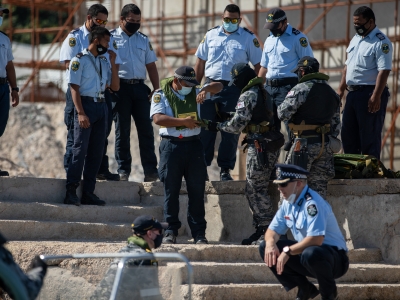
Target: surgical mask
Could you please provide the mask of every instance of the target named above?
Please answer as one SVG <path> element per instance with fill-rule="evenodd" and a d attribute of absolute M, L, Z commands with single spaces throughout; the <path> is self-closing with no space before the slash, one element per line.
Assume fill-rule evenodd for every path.
<path fill-rule="evenodd" d="M 0 17 L 0 27 L 2 25 L 3 21 L 3 17 Z"/>
<path fill-rule="evenodd" d="M 154 245 L 155 249 L 156 249 L 161 246 L 163 237 L 163 234 L 159 234 L 159 236 L 158 234 L 154 240 Z"/>
<path fill-rule="evenodd" d="M 99 44 L 95 47 L 97 47 L 96 49 L 98 53 L 98 55 L 102 55 L 106 53 L 107 52 L 107 48 L 102 46 L 103 45 Z"/>
<path fill-rule="evenodd" d="M 236 31 L 237 29 L 238 31 L 239 24 L 232 24 L 230 21 L 229 23 L 223 22 L 223 26 L 225 31 L 229 33 L 232 33 Z"/>
<path fill-rule="evenodd" d="M 272 29 L 270 30 L 272 34 L 276 37 L 277 37 L 281 36 L 284 32 L 284 29 L 283 31 L 281 27 L 280 29 Z"/>
<path fill-rule="evenodd" d="M 180 91 L 179 89 L 178 92 L 180 95 L 185 96 L 189 94 L 192 90 L 192 87 L 185 87 L 180 84 L 178 80 L 178 82 L 181 87 Z"/>
<path fill-rule="evenodd" d="M 291 195 L 286 199 L 285 197 L 284 200 L 285 200 L 291 204 L 293 204 L 295 202 L 296 198 L 296 192 L 295 194 L 296 185 L 295 185 Z"/>
<path fill-rule="evenodd" d="M 138 31 L 140 27 L 140 23 L 135 23 L 127 22 L 126 20 L 125 28 L 129 33 L 134 34 Z"/>
<path fill-rule="evenodd" d="M 369 21 L 370 20 L 366 21 L 363 25 L 354 26 L 355 31 L 361 36 L 364 36 L 365 34 L 369 29 L 368 27 L 368 30 L 365 26 Z"/>

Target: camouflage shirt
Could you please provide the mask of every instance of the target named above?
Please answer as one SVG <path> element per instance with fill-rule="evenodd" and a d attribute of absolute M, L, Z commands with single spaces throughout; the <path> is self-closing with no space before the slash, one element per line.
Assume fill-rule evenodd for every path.
<path fill-rule="evenodd" d="M 218 130 L 223 131 L 230 133 L 236 134 L 240 134 L 252 118 L 252 114 L 253 110 L 257 103 L 258 93 L 258 86 L 254 86 L 245 92 L 241 94 L 236 106 L 235 109 L 236 110 L 232 118 L 229 120 L 218 124 L 217 127 Z M 263 135 L 259 133 L 249 133 L 247 138 L 257 138 Z"/>
<path fill-rule="evenodd" d="M 306 102 L 309 93 L 315 82 L 325 84 L 329 86 L 326 80 L 313 79 L 306 81 L 300 83 L 293 87 L 277 110 L 278 118 L 282 121 L 286 122 L 291 120 L 292 116 L 296 113 L 298 109 L 302 104 Z M 331 124 L 332 136 L 336 137 L 339 135 L 341 127 L 340 118 L 340 106 L 338 106 L 337 110 L 331 120 Z"/>

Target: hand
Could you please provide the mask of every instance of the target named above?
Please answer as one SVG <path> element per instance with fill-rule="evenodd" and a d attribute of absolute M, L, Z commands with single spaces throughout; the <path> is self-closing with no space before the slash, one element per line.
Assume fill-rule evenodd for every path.
<path fill-rule="evenodd" d="M 264 259 L 264 261 L 267 265 L 269 267 L 273 267 L 275 264 L 276 266 L 277 258 L 280 255 L 279 250 L 275 243 L 272 244 L 266 243 Z"/>
<path fill-rule="evenodd" d="M 339 88 L 338 92 L 339 98 L 341 101 L 344 96 L 345 90 L 340 90 Z"/>
<path fill-rule="evenodd" d="M 202 104 L 203 104 L 206 99 L 206 97 L 207 93 L 205 91 L 201 91 L 197 96 L 196 98 L 196 102 Z"/>
<path fill-rule="evenodd" d="M 184 119 L 184 126 L 188 127 L 186 128 L 193 129 L 199 127 L 199 122 L 194 119 L 194 117 L 190 116 L 189 116 Z"/>
<path fill-rule="evenodd" d="M 40 267 L 42 268 L 42 272 L 45 274 L 46 274 L 48 266 L 39 256 L 35 256 L 31 262 L 31 269 L 37 268 Z"/>
<path fill-rule="evenodd" d="M 284 267 L 284 266 L 289 259 L 289 255 L 283 252 L 279 255 L 279 256 L 277 260 L 276 269 L 278 275 L 281 275 L 283 273 Z"/>
<path fill-rule="evenodd" d="M 11 93 L 12 101 L 12 107 L 16 107 L 19 103 L 19 95 L 17 91 L 13 90 Z"/>
<path fill-rule="evenodd" d="M 84 114 L 78 114 L 78 118 L 79 124 L 80 127 L 86 129 L 90 127 L 90 122 L 88 117 L 83 113 Z"/>
<path fill-rule="evenodd" d="M 379 111 L 380 110 L 381 98 L 376 96 L 373 94 L 372 94 L 368 102 L 368 111 L 371 113 L 375 113 Z"/>
<path fill-rule="evenodd" d="M 151 102 L 152 97 L 155 91 L 155 89 L 153 89 L 149 95 L 148 97 L 150 102 Z"/>
<path fill-rule="evenodd" d="M 115 64 L 116 57 L 117 55 L 114 51 L 110 50 L 106 51 L 108 52 L 110 61 L 111 64 Z"/>

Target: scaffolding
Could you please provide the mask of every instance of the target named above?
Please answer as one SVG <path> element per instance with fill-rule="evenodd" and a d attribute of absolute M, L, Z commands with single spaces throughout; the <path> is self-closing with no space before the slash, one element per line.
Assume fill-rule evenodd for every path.
<path fill-rule="evenodd" d="M 282 7 L 285 11 L 298 19 L 298 24 L 294 24 L 296 28 L 311 36 L 318 25 L 319 37 L 310 39 L 310 43 L 314 51 L 320 51 L 320 57 L 321 71 L 338 77 L 344 65 L 346 49 L 353 35 L 352 14 L 356 6 L 367 5 L 373 9 L 377 5 L 386 3 L 392 6 L 394 10 L 386 15 L 386 21 L 392 18 L 391 26 L 393 30 L 387 34 L 393 44 L 393 64 L 391 76 L 391 101 L 387 108 L 387 117 L 391 116 L 390 124 L 385 130 L 382 141 L 382 147 L 388 154 L 388 160 L 392 170 L 395 157 L 396 120 L 400 112 L 400 107 L 398 103 L 398 87 L 400 56 L 398 16 L 399 0 L 376 0 L 372 1 L 352 0 L 326 0 L 314 1 L 298 0 L 296 4 L 285 5 L 282 0 L 274 1 L 274 6 Z M 222 10 L 216 7 L 222 3 L 212 0 L 199 1 L 191 0 L 178 0 L 174 1 L 158 0 L 132 0 L 142 9 L 142 31 L 148 34 L 159 59 L 158 66 L 161 78 L 173 73 L 174 68 L 180 65 L 193 63 L 193 57 L 198 45 L 206 30 L 220 24 L 221 20 Z M 74 28 L 74 18 L 86 2 L 85 0 L 4 0 L 3 4 L 9 5 L 11 19 L 13 6 L 18 6 L 30 8 L 31 28 L 21 29 L 14 28 L 11 22 L 6 30 L 11 40 L 14 35 L 24 33 L 31 33 L 32 61 L 23 63 L 13 62 L 18 67 L 32 68 L 32 72 L 23 85 L 20 92 L 30 88 L 30 101 L 34 102 L 40 92 L 38 75 L 42 69 L 64 70 L 58 61 L 49 59 L 59 48 L 69 31 Z M 271 7 L 267 6 L 273 1 L 261 0 L 230 0 L 223 4 L 236 3 L 242 8 L 242 25 L 253 31 L 259 40 L 262 48 L 263 42 L 261 35 L 266 33 L 260 30 L 264 24 L 265 14 Z M 58 27 L 44 28 L 38 28 L 39 10 L 50 10 L 56 13 L 67 12 L 68 17 L 64 22 L 60 21 Z M 330 39 L 328 21 L 331 13 L 339 9 L 343 18 L 335 21 L 340 23 L 345 29 L 340 35 Z M 56 34 L 50 46 L 45 54 L 39 56 L 39 51 L 35 51 L 39 44 L 39 36 L 44 33 L 52 33 Z M 120 0 L 112 1 L 96 1 L 104 4 L 108 2 L 108 8 L 116 17 L 126 1 Z M 167 5 L 172 3 L 180 9 L 180 13 L 168 14 Z M 171 34 L 168 30 L 167 26 L 177 26 L 181 28 L 180 32 Z M 118 18 L 114 17 L 109 24 L 109 29 L 118 26 Z M 331 52 L 332 48 L 339 48 L 339 55 L 333 57 Z M 314 11 L 312 20 L 306 18 Z"/>

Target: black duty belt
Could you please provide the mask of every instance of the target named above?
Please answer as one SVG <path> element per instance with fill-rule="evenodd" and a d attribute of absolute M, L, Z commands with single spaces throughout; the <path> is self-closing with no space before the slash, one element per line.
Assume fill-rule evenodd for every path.
<path fill-rule="evenodd" d="M 370 87 L 374 88 L 376 86 L 374 85 L 350 85 L 346 87 L 346 90 L 351 91 L 355 91 L 360 90 L 366 88 L 372 88 Z"/>
<path fill-rule="evenodd" d="M 126 79 L 120 78 L 120 82 L 128 84 L 140 84 L 144 83 L 144 80 L 142 79 Z"/>
<path fill-rule="evenodd" d="M 290 77 L 288 78 L 268 79 L 266 79 L 266 85 L 274 87 L 276 87 L 293 84 L 297 84 L 298 82 L 298 78 Z"/>
<path fill-rule="evenodd" d="M 91 101 L 99 103 L 101 103 L 105 102 L 105 98 L 98 98 L 86 96 L 81 96 L 81 99 L 87 101 Z"/>
<path fill-rule="evenodd" d="M 166 136 L 160 136 L 164 139 L 168 139 L 172 141 L 191 141 L 198 140 L 200 139 L 200 135 L 196 135 L 194 136 L 186 137 L 182 137 Z"/>
<path fill-rule="evenodd" d="M 7 78 L 1 78 L 0 76 L 0 84 L 7 84 L 8 80 L 7 82 Z"/>
<path fill-rule="evenodd" d="M 222 80 L 215 80 L 211 78 L 207 77 L 208 78 L 205 78 L 211 82 L 219 82 L 223 84 L 224 86 L 228 86 L 228 85 L 230 81 Z"/>

